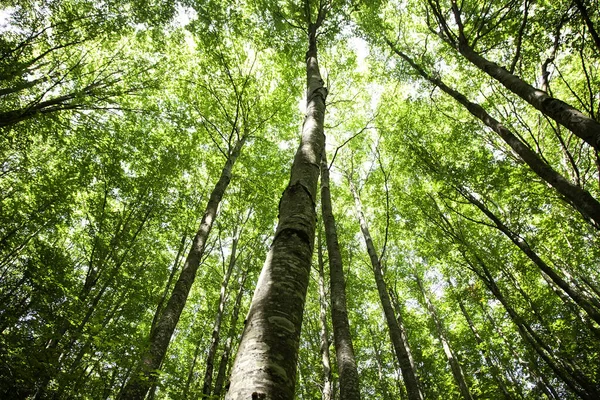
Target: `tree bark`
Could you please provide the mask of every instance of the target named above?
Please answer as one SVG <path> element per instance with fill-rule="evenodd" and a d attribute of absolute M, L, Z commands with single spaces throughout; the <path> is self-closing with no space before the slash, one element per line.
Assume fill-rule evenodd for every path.
<path fill-rule="evenodd" d="M 596 229 L 600 229 L 600 203 L 589 192 L 567 180 L 544 161 L 512 132 L 489 114 L 478 104 L 470 101 L 461 93 L 449 87 L 439 79 L 430 75 L 407 55 L 398 49 L 392 42 L 388 40 L 389 45 L 395 53 L 406 61 L 424 78 L 452 97 L 461 104 L 474 116 L 479 119 L 501 137 L 521 158 L 535 173 L 557 191 L 587 219 L 591 220 Z M 600 123 L 598 127 L 600 133 Z"/>
<path fill-rule="evenodd" d="M 350 190 L 354 198 L 356 212 L 371 262 L 378 292 L 388 327 L 391 339 L 402 373 L 409 400 L 422 400 L 423 396 L 419 388 L 416 372 L 411 366 L 408 347 L 405 347 L 401 331 L 398 325 L 390 299 L 378 256 L 370 234 L 367 223 L 362 210 L 362 205 L 358 193 L 352 180 L 348 178 Z"/>
<path fill-rule="evenodd" d="M 218 207 L 230 182 L 232 174 L 232 169 L 246 140 L 245 135 L 237 141 L 228 158 L 219 179 L 214 188 L 208 201 L 206 209 L 199 228 L 193 240 L 191 248 L 178 279 L 174 287 L 168 302 L 157 323 L 150 337 L 149 347 L 143 354 L 141 362 L 131 378 L 120 393 L 118 398 L 130 400 L 143 400 L 149 389 L 157 378 L 157 372 L 165 355 L 172 336 L 186 302 L 202 258 L 207 240 L 217 213 Z"/>
<path fill-rule="evenodd" d="M 419 276 L 415 274 L 415 279 L 426 304 L 428 310 L 433 320 L 438 336 L 442 343 L 443 350 L 450 365 L 453 376 L 463 398 L 467 400 L 473 400 L 469 387 L 467 383 L 461 366 L 459 362 L 451 348 L 446 335 L 445 330 L 435 308 L 428 295 Z"/>
<path fill-rule="evenodd" d="M 302 130 L 302 139 L 292 164 L 290 181 L 282 195 L 279 206 L 279 221 L 271 247 L 260 275 L 250 308 L 236 359 L 232 370 L 231 383 L 226 399 L 230 400 L 263 399 L 275 400 L 294 399 L 300 333 L 311 266 L 316 224 L 316 213 L 315 209 L 320 160 L 324 145 L 323 129 L 327 91 L 320 74 L 317 57 L 317 31 L 325 17 L 324 3 L 320 2 L 321 6 L 316 22 L 311 23 L 310 10 L 306 11 L 309 44 L 306 56 L 307 90 L 307 111 Z"/>
<path fill-rule="evenodd" d="M 340 398 L 347 400 L 360 400 L 360 384 L 348 317 L 346 294 L 346 287 L 342 261 L 338 240 L 335 219 L 332 208 L 330 188 L 329 170 L 325 150 L 321 162 L 321 195 L 322 215 L 325 231 L 330 272 L 331 314 L 340 386 Z"/>
<path fill-rule="evenodd" d="M 329 337 L 327 325 L 327 299 L 325 290 L 323 252 L 320 230 L 318 232 L 318 275 L 320 314 L 319 313 L 320 326 L 320 350 L 322 358 L 323 370 L 323 379 L 322 400 L 332 400 L 332 376 L 329 347 Z"/>

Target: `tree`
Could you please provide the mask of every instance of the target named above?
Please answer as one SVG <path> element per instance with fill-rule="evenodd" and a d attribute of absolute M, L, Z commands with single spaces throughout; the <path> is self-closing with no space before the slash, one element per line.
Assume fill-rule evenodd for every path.
<path fill-rule="evenodd" d="M 599 119 L 598 4 L 588 1 L 475 0 L 283 1 L 149 1 L 27 0 L 0 7 L 0 131 L 0 398 L 101 399 L 123 397 L 136 385 L 148 400 L 207 398 L 361 398 L 595 399 L 599 396 L 600 290 L 598 231 L 599 157 L 596 149 L 581 137 Z M 526 101 L 527 93 L 543 98 L 542 111 Z"/>

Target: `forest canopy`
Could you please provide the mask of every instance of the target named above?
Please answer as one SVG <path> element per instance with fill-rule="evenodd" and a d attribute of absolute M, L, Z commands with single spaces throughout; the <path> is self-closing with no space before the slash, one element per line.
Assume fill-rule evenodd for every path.
<path fill-rule="evenodd" d="M 600 1 L 593 0 L 19 0 L 0 4 L 0 399 L 408 399 L 600 399 Z"/>

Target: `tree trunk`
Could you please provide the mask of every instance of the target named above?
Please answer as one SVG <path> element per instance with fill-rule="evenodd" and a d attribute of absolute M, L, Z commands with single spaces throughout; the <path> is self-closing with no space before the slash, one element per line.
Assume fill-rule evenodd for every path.
<path fill-rule="evenodd" d="M 384 371 L 384 365 L 381 354 L 381 350 L 379 345 L 377 341 L 375 333 L 374 333 L 369 326 L 369 331 L 371 338 L 373 346 L 374 354 L 377 365 L 378 371 L 378 385 L 381 391 L 382 396 L 386 400 L 390 398 L 388 387 L 388 382 L 385 378 Z"/>
<path fill-rule="evenodd" d="M 248 273 L 248 269 L 245 269 L 242 273 L 238 281 L 239 289 L 234 304 L 232 314 L 230 320 L 228 334 L 221 357 L 217 375 L 215 382 L 214 395 L 218 399 L 222 392 L 226 376 L 226 372 L 231 352 L 234 337 L 236 336 L 237 330 L 237 324 L 241 303 L 244 293 L 244 286 Z"/>
<path fill-rule="evenodd" d="M 212 333 L 212 337 L 210 347 L 207 356 L 205 365 L 206 365 L 202 392 L 203 398 L 210 396 L 212 387 L 212 381 L 214 366 L 214 361 L 219 343 L 221 323 L 225 308 L 227 287 L 236 262 L 236 252 L 240 233 L 236 227 L 236 231 L 234 234 L 228 266 L 221 285 L 219 302 Z"/>
<path fill-rule="evenodd" d="M 188 398 L 191 387 L 194 380 L 194 372 L 197 362 L 202 342 L 202 337 L 200 337 L 197 342 L 196 347 L 195 345 L 194 355 L 192 359 L 192 362 L 188 371 L 188 373 L 182 396 L 184 400 Z"/>
<path fill-rule="evenodd" d="M 501 137 L 521 158 L 535 173 L 557 191 L 587 219 L 591 220 L 593 225 L 600 230 L 600 203 L 589 192 L 567 180 L 544 161 L 512 132 L 491 116 L 478 104 L 470 101 L 461 93 L 449 87 L 439 79 L 431 76 L 408 56 L 397 48 L 392 42 L 388 40 L 389 45 L 395 53 L 406 61 L 424 78 L 434 84 L 461 104 L 474 116 L 479 119 Z"/>
<path fill-rule="evenodd" d="M 327 92 L 320 74 L 317 58 L 317 31 L 325 16 L 326 8 L 320 7 L 316 23 L 310 22 L 310 11 L 307 12 L 309 45 L 306 55 L 307 89 L 307 111 L 302 130 L 302 139 L 292 164 L 290 181 L 282 195 L 279 206 L 279 222 L 271 247 L 260 275 L 247 318 L 245 327 L 231 375 L 231 385 L 226 397 L 230 400 L 262 398 L 272 400 L 294 399 L 297 362 L 301 327 L 310 273 L 316 225 L 316 213 L 315 208 L 320 159 L 324 146 L 323 127 Z"/>
<path fill-rule="evenodd" d="M 411 365 L 408 347 L 405 347 L 401 331 L 397 323 L 381 268 L 380 261 L 370 235 L 366 221 L 362 209 L 360 198 L 352 180 L 348 178 L 350 189 L 355 201 L 356 212 L 366 245 L 375 277 L 376 284 L 392 342 L 402 373 L 409 400 L 422 400 L 423 396 L 419 388 L 416 372 Z"/>
<path fill-rule="evenodd" d="M 332 375 L 330 359 L 329 344 L 329 336 L 327 326 L 327 305 L 326 307 L 327 299 L 325 289 L 324 277 L 323 254 L 321 234 L 319 229 L 317 243 L 318 251 L 318 277 L 320 312 L 319 316 L 320 324 L 320 350 L 322 358 L 323 370 L 323 379 L 322 400 L 332 400 Z"/>
<path fill-rule="evenodd" d="M 360 387 L 357 367 L 349 324 L 346 297 L 346 287 L 342 261 L 337 234 L 337 230 L 333 213 L 331 199 L 329 173 L 326 154 L 324 151 L 321 162 L 321 195 L 322 215 L 325 231 L 330 272 L 331 314 L 340 386 L 340 398 L 346 400 L 360 400 Z"/>
<path fill-rule="evenodd" d="M 201 260 L 209 234 L 216 216 L 219 204 L 231 179 L 232 169 L 247 137 L 243 136 L 236 144 L 229 156 L 222 171 L 221 175 L 210 196 L 200 227 L 193 240 L 192 245 L 179 277 L 175 285 L 168 302 L 157 323 L 155 328 L 150 337 L 149 347 L 143 354 L 141 362 L 131 378 L 120 393 L 119 398 L 130 400 L 142 400 L 156 379 L 158 370 L 165 355 L 173 333 L 183 310 Z"/>
<path fill-rule="evenodd" d="M 434 322 L 437 333 L 437 335 L 442 343 L 443 350 L 450 365 L 453 376 L 463 398 L 467 400 L 473 400 L 461 366 L 459 362 L 451 348 L 446 336 L 445 330 L 434 306 L 426 292 L 422 282 L 419 276 L 415 275 L 416 282 L 425 301 L 427 308 Z"/>
<path fill-rule="evenodd" d="M 389 292 L 391 302 L 396 312 L 396 319 L 398 326 L 400 330 L 402 341 L 407 351 L 407 354 L 412 370 L 416 371 L 415 365 L 411 350 L 409 345 L 403 318 L 403 313 L 397 294 L 392 288 Z M 422 385 L 418 387 L 422 390 Z"/>

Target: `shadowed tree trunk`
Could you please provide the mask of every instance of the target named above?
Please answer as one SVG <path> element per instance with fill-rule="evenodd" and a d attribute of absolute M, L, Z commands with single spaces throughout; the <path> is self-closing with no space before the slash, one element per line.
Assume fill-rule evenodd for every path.
<path fill-rule="evenodd" d="M 355 400 L 360 399 L 359 377 L 354 352 L 348 317 L 345 280 L 341 255 L 337 235 L 337 230 L 332 208 L 330 189 L 329 171 L 326 155 L 324 151 L 321 162 L 321 196 L 322 214 L 325 230 L 330 273 L 330 289 L 332 322 L 340 387 L 340 399 Z"/>
<path fill-rule="evenodd" d="M 488 288 L 504 307 L 515 325 L 524 341 L 530 345 L 534 350 L 547 364 L 563 382 L 583 399 L 590 400 L 599 398 L 600 394 L 597 384 L 593 382 L 586 376 L 568 359 L 559 355 L 557 356 L 548 345 L 515 310 L 500 290 L 487 266 L 479 256 L 475 255 L 476 262 L 479 267 L 478 269 L 463 252 L 463 256 L 470 267 L 482 280 Z"/>
<path fill-rule="evenodd" d="M 585 23 L 593 39 L 595 44 L 598 51 L 600 51 L 600 37 L 597 32 L 592 21 L 591 20 L 587 9 L 585 5 L 584 0 L 574 0 L 575 4 L 576 4 Z"/>
<path fill-rule="evenodd" d="M 158 370 L 165 355 L 172 336 L 186 302 L 202 258 L 208 237 L 217 214 L 218 207 L 231 179 L 233 166 L 238 157 L 247 137 L 243 136 L 237 142 L 231 151 L 223 169 L 221 175 L 212 192 L 199 228 L 193 240 L 192 245 L 184 265 L 167 304 L 162 312 L 150 337 L 149 346 L 142 356 L 141 363 L 121 392 L 118 398 L 130 400 L 143 400 L 150 388 L 156 380 Z"/>
<path fill-rule="evenodd" d="M 320 6 L 316 21 L 312 23 L 309 4 L 305 1 L 308 39 L 308 50 L 306 54 L 307 94 L 306 116 L 303 125 L 301 142 L 293 161 L 289 183 L 282 195 L 279 206 L 279 223 L 255 290 L 231 376 L 231 385 L 225 399 L 234 400 L 249 399 L 290 400 L 294 398 L 300 333 L 311 266 L 316 224 L 316 213 L 315 209 L 320 160 L 324 145 L 323 129 L 327 91 L 322 80 L 317 59 L 317 32 L 323 21 L 327 10 L 324 2 L 319 2 Z"/>
<path fill-rule="evenodd" d="M 478 330 L 475 326 L 471 317 L 467 311 L 461 296 L 455 290 L 455 297 L 459 305 L 459 307 L 467 323 L 477 342 L 479 351 L 485 360 L 491 370 L 493 378 L 497 383 L 503 394 L 506 399 L 513 399 L 513 396 L 507 387 L 502 377 L 501 371 L 486 350 L 485 342 Z M 452 283 L 448 280 L 447 282 L 449 287 L 453 288 Z"/>
<path fill-rule="evenodd" d="M 383 275 L 379 259 L 368 228 L 366 220 L 362 211 L 362 206 L 359 195 L 351 178 L 348 177 L 349 187 L 355 201 L 355 207 L 360 226 L 371 262 L 378 292 L 389 331 L 391 339 L 402 373 L 409 400 L 422 400 L 423 396 L 419 388 L 415 370 L 413 369 L 410 361 L 409 352 L 402 338 L 402 334 L 397 322 Z"/>
<path fill-rule="evenodd" d="M 600 310 L 594 306 L 593 301 L 590 301 L 587 295 L 571 285 L 539 257 L 526 241 L 514 232 L 499 219 L 492 211 L 487 208 L 483 202 L 476 199 L 473 195 L 463 188 L 456 188 L 457 191 L 467 200 L 479 209 L 493 222 L 495 227 L 505 235 L 544 273 L 550 277 L 555 284 L 559 287 L 593 319 L 596 323 L 600 324 Z"/>

